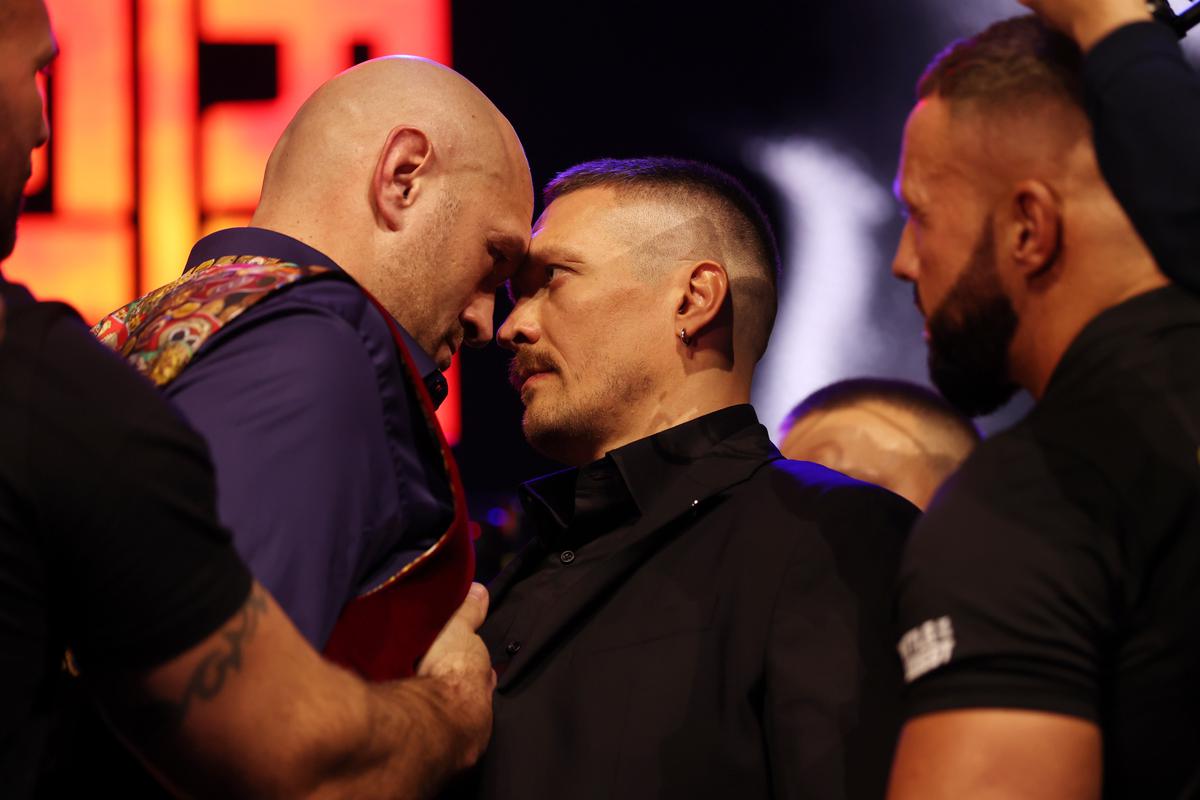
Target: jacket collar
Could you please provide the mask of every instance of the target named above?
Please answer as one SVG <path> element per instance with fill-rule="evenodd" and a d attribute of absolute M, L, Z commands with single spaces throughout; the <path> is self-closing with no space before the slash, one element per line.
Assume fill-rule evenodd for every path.
<path fill-rule="evenodd" d="M 738 406 L 719 411 L 611 452 L 641 512 L 625 548 L 597 564 L 567 589 L 540 617 L 531 640 L 509 663 L 499 680 L 499 689 L 510 685 L 545 652 L 545 648 L 587 610 L 591 601 L 616 587 L 648 557 L 718 505 L 727 490 L 746 481 L 763 465 L 782 458 L 750 406 Z M 510 588 L 538 564 L 546 552 L 544 545 L 534 539 L 490 584 L 493 608 L 499 607 Z M 527 484 L 536 489 L 540 479 Z"/>

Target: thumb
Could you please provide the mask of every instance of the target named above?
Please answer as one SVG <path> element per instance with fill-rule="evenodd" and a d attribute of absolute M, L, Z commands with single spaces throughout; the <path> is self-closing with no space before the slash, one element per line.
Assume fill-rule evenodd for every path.
<path fill-rule="evenodd" d="M 472 582 L 467 595 L 459 609 L 455 614 L 455 618 L 468 626 L 473 631 L 478 629 L 486 617 L 489 604 L 489 596 L 487 590 L 482 584 Z"/>

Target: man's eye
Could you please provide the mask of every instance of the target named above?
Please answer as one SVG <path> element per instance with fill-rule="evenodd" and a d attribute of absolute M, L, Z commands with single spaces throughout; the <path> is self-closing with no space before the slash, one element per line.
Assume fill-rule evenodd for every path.
<path fill-rule="evenodd" d="M 547 283 L 552 282 L 557 275 L 566 274 L 566 269 L 561 266 L 553 264 L 550 264 L 545 267 L 545 278 Z"/>

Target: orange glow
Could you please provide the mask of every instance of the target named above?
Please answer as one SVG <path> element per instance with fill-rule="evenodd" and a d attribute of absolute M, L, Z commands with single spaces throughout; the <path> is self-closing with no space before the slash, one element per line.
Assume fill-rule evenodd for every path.
<path fill-rule="evenodd" d="M 139 77 L 141 92 L 139 157 L 141 170 L 140 197 L 142 287 L 149 290 L 177 278 L 199 230 L 199 213 L 196 200 L 195 131 L 198 101 L 195 88 L 197 83 L 196 45 L 180 46 L 196 40 L 194 8 L 191 0 L 143 0 L 138 6 L 140 38 L 138 44 Z"/>
<path fill-rule="evenodd" d="M 274 144 L 299 106 L 325 80 L 350 66 L 353 44 L 367 44 L 373 56 L 394 53 L 421 55 L 448 64 L 450 56 L 449 3 L 444 0 L 290 0 L 284 13 L 276 5 L 235 0 L 208 0 L 201 5 L 200 33 L 204 40 L 237 43 L 276 42 L 278 49 L 278 98 L 268 102 L 218 103 L 204 112 L 200 128 L 203 161 L 201 195 L 204 209 L 219 212 L 252 210 L 257 201 L 263 170 Z"/>
<path fill-rule="evenodd" d="M 178 275 L 192 242 L 202 233 L 232 224 L 245 224 L 257 200 L 262 173 L 271 148 L 295 110 L 320 83 L 351 65 L 354 45 L 366 45 L 373 56 L 403 51 L 450 63 L 450 0 L 292 0 L 286 4 L 221 0 L 46 0 L 62 53 L 54 68 L 51 144 L 35 153 L 27 193 L 40 193 L 52 172 L 53 213 L 27 213 L 21 222 L 18 247 L 3 269 L 8 278 L 27 284 L 40 297 L 71 302 L 89 322 Z M 265 102 L 226 102 L 198 112 L 197 39 L 215 42 L 276 43 L 278 50 L 278 98 Z M 458 442 L 460 429 L 457 363 L 446 375 L 452 391 L 439 413 L 449 441 Z"/>
<path fill-rule="evenodd" d="M 19 221 L 17 254 L 4 263 L 5 278 L 28 285 L 39 299 L 62 299 L 74 306 L 89 324 L 106 313 L 126 303 L 135 296 L 133 273 L 128 266 L 134 262 L 135 241 L 131 227 L 102 219 L 90 219 L 85 215 L 61 215 L 27 214 Z"/>
<path fill-rule="evenodd" d="M 131 31 L 127 0 L 47 0 L 63 55 L 54 66 L 54 130 L 48 147 L 55 164 L 53 182 L 54 214 L 26 214 L 20 223 L 18 247 L 3 269 L 9 279 L 28 284 L 39 297 L 69 301 L 90 321 L 130 299 L 134 292 L 133 168 Z M 35 178 L 46 176 L 46 148 L 34 154 Z"/>
<path fill-rule="evenodd" d="M 47 151 L 48 145 L 44 145 L 33 152 L 31 158 L 31 174 L 24 190 L 25 195 L 30 196 L 38 194 L 46 185 L 48 178 L 48 158 Z M 46 83 L 44 75 L 39 74 L 37 78 L 38 87 L 44 101 L 46 94 Z"/>

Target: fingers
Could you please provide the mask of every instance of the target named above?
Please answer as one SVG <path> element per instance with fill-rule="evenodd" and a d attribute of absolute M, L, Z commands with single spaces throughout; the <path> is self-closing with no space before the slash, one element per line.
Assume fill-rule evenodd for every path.
<path fill-rule="evenodd" d="M 489 595 L 486 588 L 478 583 L 472 583 L 464 601 L 454 616 L 468 626 L 473 631 L 478 630 L 486 617 L 489 604 Z"/>

